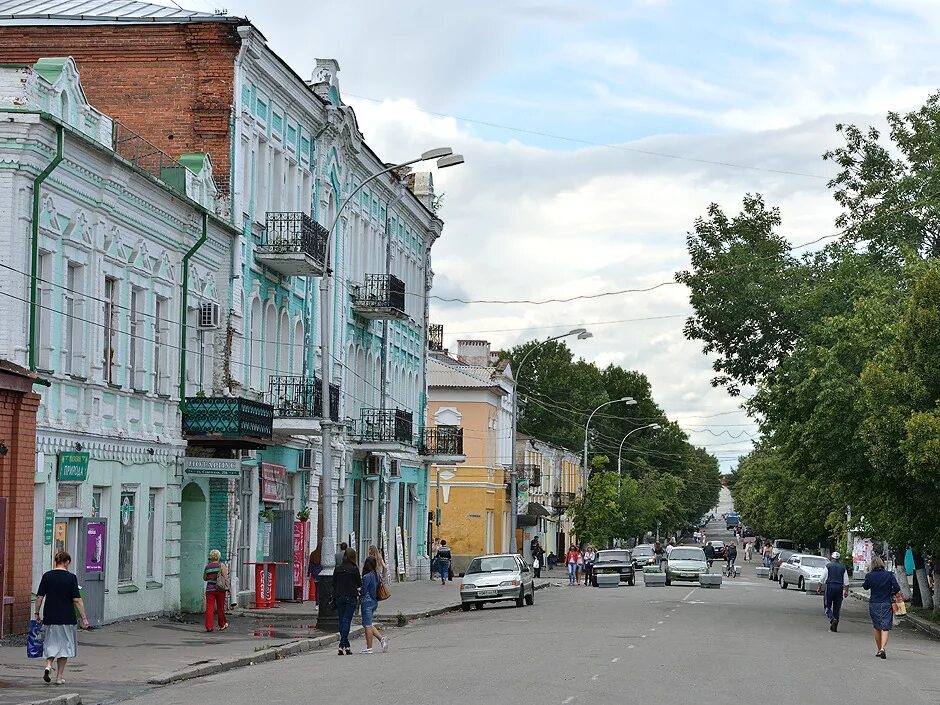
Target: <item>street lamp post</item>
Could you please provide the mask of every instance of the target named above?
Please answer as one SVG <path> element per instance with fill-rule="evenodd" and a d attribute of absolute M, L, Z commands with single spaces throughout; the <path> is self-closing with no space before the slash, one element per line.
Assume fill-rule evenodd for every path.
<path fill-rule="evenodd" d="M 608 401 L 602 404 L 592 411 L 587 420 L 585 426 L 583 453 L 582 478 L 586 491 L 586 486 L 589 479 L 588 462 L 588 449 L 589 429 L 590 423 L 594 415 L 601 409 L 615 403 L 624 403 L 627 405 L 637 405 L 636 400 L 631 397 L 625 397 L 618 399 Z"/>
<path fill-rule="evenodd" d="M 579 340 L 589 339 L 594 335 L 584 328 L 575 328 L 567 333 L 549 338 L 534 345 L 526 352 L 515 371 L 515 383 L 512 402 L 512 440 L 510 474 L 511 486 L 510 494 L 511 500 L 511 537 L 510 548 L 512 553 L 519 552 L 516 537 L 518 514 L 518 485 L 516 475 L 517 418 L 518 414 L 518 387 L 522 368 L 531 353 L 535 350 L 550 342 L 576 335 Z"/>
<path fill-rule="evenodd" d="M 621 475 L 621 464 L 623 445 L 627 438 L 634 433 L 646 429 L 659 429 L 662 427 L 657 423 L 652 423 L 647 425 L 636 428 L 627 433 L 623 438 L 620 444 L 618 452 L 617 470 L 618 472 L 618 494 L 620 489 Z"/>
<path fill-rule="evenodd" d="M 453 154 L 452 148 L 444 147 L 426 151 L 418 157 L 386 168 L 364 179 L 341 203 L 327 232 L 323 275 L 320 280 L 319 291 L 321 330 L 320 350 L 321 364 L 321 422 L 322 464 L 321 481 L 323 489 L 320 511 L 323 518 L 324 534 L 320 547 L 322 569 L 317 580 L 318 596 L 318 627 L 335 627 L 337 623 L 336 613 L 328 607 L 332 596 L 332 577 L 335 566 L 336 537 L 333 522 L 333 490 L 332 423 L 329 412 L 331 366 L 332 332 L 330 311 L 332 272 L 330 265 L 332 239 L 343 210 L 365 185 L 386 174 L 420 162 L 436 160 L 439 169 L 464 163 L 463 155 Z"/>

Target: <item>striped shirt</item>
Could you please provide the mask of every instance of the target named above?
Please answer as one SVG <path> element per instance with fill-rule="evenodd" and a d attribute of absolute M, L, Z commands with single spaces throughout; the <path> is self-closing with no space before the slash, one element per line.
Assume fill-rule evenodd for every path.
<path fill-rule="evenodd" d="M 211 561 L 205 566 L 203 579 L 206 583 L 206 591 L 209 592 L 218 590 L 218 580 L 221 573 L 221 563 L 218 561 Z"/>

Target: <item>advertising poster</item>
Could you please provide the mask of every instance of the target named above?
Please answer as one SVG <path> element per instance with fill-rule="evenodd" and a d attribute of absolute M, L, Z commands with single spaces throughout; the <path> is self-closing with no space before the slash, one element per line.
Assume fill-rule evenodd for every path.
<path fill-rule="evenodd" d="M 106 524 L 102 522 L 91 522 L 87 523 L 86 537 L 85 560 L 85 568 L 86 572 L 103 572 L 104 568 L 105 554 Z"/>
<path fill-rule="evenodd" d="M 261 498 L 264 503 L 285 504 L 287 496 L 287 471 L 285 466 L 271 463 L 261 463 Z"/>
<path fill-rule="evenodd" d="M 397 561 L 396 559 L 397 571 L 400 576 L 404 576 L 405 572 L 405 567 L 404 546 L 402 530 L 401 526 L 396 526 L 396 553 Z"/>
<path fill-rule="evenodd" d="M 859 574 L 864 575 L 868 570 L 873 551 L 873 546 L 870 540 L 862 538 L 855 538 L 853 548 L 853 574 Z"/>
<path fill-rule="evenodd" d="M 306 548 L 307 544 L 308 522 L 299 521 L 295 521 L 293 529 L 293 550 L 294 562 L 293 571 L 294 587 L 303 587 L 304 579 L 306 573 L 307 557 Z"/>

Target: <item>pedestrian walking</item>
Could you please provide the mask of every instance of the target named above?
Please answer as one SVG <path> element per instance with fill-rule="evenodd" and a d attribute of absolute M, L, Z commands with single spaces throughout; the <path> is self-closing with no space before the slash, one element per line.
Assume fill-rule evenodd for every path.
<path fill-rule="evenodd" d="M 203 580 L 206 584 L 205 589 L 206 606 L 205 613 L 205 631 L 212 633 L 217 613 L 217 619 L 220 631 L 225 631 L 228 625 L 225 613 L 226 594 L 229 588 L 228 569 L 221 561 L 221 552 L 214 549 L 208 553 L 208 561 L 204 569 Z"/>
<path fill-rule="evenodd" d="M 753 543 L 745 540 L 744 549 L 744 558 L 745 562 L 751 562 L 751 557 L 753 550 Z"/>
<path fill-rule="evenodd" d="M 772 563 L 773 557 L 773 549 L 772 545 L 770 541 L 765 541 L 763 548 L 763 567 L 770 568 Z"/>
<path fill-rule="evenodd" d="M 833 552 L 826 566 L 827 572 L 824 597 L 824 607 L 830 623 L 830 631 L 837 632 L 840 618 L 840 612 L 843 600 L 848 597 L 848 573 L 845 567 L 841 562 L 839 552 Z"/>
<path fill-rule="evenodd" d="M 596 560 L 597 554 L 596 548 L 592 545 L 589 545 L 584 554 L 584 586 L 588 586 L 591 581 L 591 577 L 593 572 L 593 567 Z"/>
<path fill-rule="evenodd" d="M 438 577 L 436 556 L 441 544 L 439 538 L 435 538 L 432 543 L 430 555 L 432 557 L 431 566 L 431 578 L 432 580 Z"/>
<path fill-rule="evenodd" d="M 581 575 L 584 569 L 584 554 L 579 547 L 577 555 L 577 563 L 575 569 L 575 583 L 580 585 Z"/>
<path fill-rule="evenodd" d="M 671 554 L 671 553 L 675 546 L 673 540 L 670 540 L 665 548 L 666 557 L 667 561 L 668 559 Z"/>
<path fill-rule="evenodd" d="M 532 558 L 532 563 L 535 576 L 537 578 L 541 578 L 541 571 L 545 564 L 545 554 L 539 540 L 539 536 L 536 534 L 533 538 L 530 544 L 530 551 Z"/>
<path fill-rule="evenodd" d="M 441 584 L 445 585 L 450 575 L 450 570 L 452 558 L 451 550 L 447 545 L 446 540 L 441 540 L 440 545 L 436 553 L 436 559 L 438 570 L 441 580 Z"/>
<path fill-rule="evenodd" d="M 373 614 L 378 605 L 378 598 L 377 593 L 380 582 L 376 558 L 370 555 L 364 562 L 361 580 L 361 612 L 362 624 L 365 633 L 366 647 L 359 653 L 366 654 L 373 654 L 372 645 L 374 640 L 378 640 L 384 653 L 388 649 L 388 639 L 373 625 Z"/>
<path fill-rule="evenodd" d="M 735 566 L 735 562 L 737 557 L 737 547 L 735 542 L 733 542 L 726 548 L 726 575 L 729 577 L 736 577 L 737 573 Z"/>
<path fill-rule="evenodd" d="M 345 554 L 349 547 L 346 542 L 341 542 L 338 550 L 335 555 L 335 561 L 334 565 L 338 566 L 342 564 L 345 559 Z"/>
<path fill-rule="evenodd" d="M 658 540 L 654 545 L 653 551 L 654 557 L 654 562 L 657 567 L 661 568 L 666 555 L 666 552 L 661 543 Z"/>
<path fill-rule="evenodd" d="M 900 592 L 900 587 L 894 573 L 886 570 L 884 560 L 877 555 L 872 558 L 870 571 L 866 574 L 863 585 L 864 590 L 870 590 L 869 611 L 873 626 L 877 651 L 875 656 L 886 660 L 886 646 L 888 642 L 889 633 L 893 627 L 893 609 L 894 595 Z"/>
<path fill-rule="evenodd" d="M 76 609 L 80 617 L 82 629 L 88 629 L 88 623 L 76 576 L 68 570 L 72 559 L 67 551 L 59 551 L 54 558 L 54 568 L 44 573 L 38 587 L 35 608 L 35 617 L 37 622 L 41 622 L 44 628 L 43 655 L 46 660 L 43 676 L 43 680 L 47 683 L 52 682 L 51 672 L 54 662 L 56 666 L 55 684 L 60 685 L 65 684 L 64 675 L 68 659 L 77 656 L 77 626 Z"/>
<path fill-rule="evenodd" d="M 703 549 L 706 559 L 709 570 L 710 571 L 713 562 L 715 557 L 715 549 L 710 541 L 705 544 Z"/>
<path fill-rule="evenodd" d="M 315 550 L 310 553 L 307 570 L 309 598 L 317 604 L 317 597 L 316 582 L 319 575 L 322 570 L 322 566 L 319 560 L 319 551 Z"/>
<path fill-rule="evenodd" d="M 368 557 L 374 558 L 376 562 L 376 569 L 380 582 L 387 585 L 389 580 L 389 572 L 382 553 L 376 545 L 370 545 L 368 552 Z"/>
<path fill-rule="evenodd" d="M 338 649 L 338 655 L 352 655 L 351 646 L 349 640 L 349 634 L 359 595 L 362 585 L 362 580 L 357 564 L 357 556 L 354 549 L 346 549 L 342 563 L 335 568 L 332 578 L 333 590 L 333 598 L 338 615 L 340 638 Z"/>
<path fill-rule="evenodd" d="M 580 557 L 579 553 L 576 546 L 573 543 L 566 554 L 565 561 L 568 572 L 569 586 L 575 585 L 576 581 L 576 577 L 577 567 Z"/>

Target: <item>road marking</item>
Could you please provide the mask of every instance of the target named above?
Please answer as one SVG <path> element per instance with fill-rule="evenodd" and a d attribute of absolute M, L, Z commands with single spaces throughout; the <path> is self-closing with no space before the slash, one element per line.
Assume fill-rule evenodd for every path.
<path fill-rule="evenodd" d="M 599 679 L 599 674 L 594 674 L 592 677 L 592 681 L 597 681 L 598 677 Z"/>
<path fill-rule="evenodd" d="M 563 701 L 563 705 L 566 705 L 571 702 L 574 701 L 574 696 L 569 696 L 568 698 Z"/>
<path fill-rule="evenodd" d="M 651 632 L 655 632 L 656 630 L 656 628 L 651 628 L 650 630 Z"/>
<path fill-rule="evenodd" d="M 658 624 L 661 625 L 664 623 L 661 619 L 659 622 L 658 620 Z"/>
<path fill-rule="evenodd" d="M 694 587 L 683 599 L 683 602 L 687 601 L 694 593 L 695 591 Z"/>
<path fill-rule="evenodd" d="M 648 636 L 644 634 L 645 635 L 641 635 L 640 638 L 645 638 Z"/>
<path fill-rule="evenodd" d="M 620 660 L 619 657 L 617 657 L 612 659 L 611 663 L 616 663 Z"/>
<path fill-rule="evenodd" d="M 627 646 L 628 649 L 632 649 L 635 648 L 635 645 L 631 645 L 633 644 Z"/>

